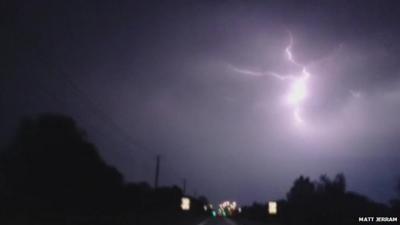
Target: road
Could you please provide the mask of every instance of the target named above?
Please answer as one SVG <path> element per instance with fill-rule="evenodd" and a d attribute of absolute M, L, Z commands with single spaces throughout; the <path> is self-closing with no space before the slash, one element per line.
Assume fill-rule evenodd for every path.
<path fill-rule="evenodd" d="M 228 218 L 209 218 L 205 220 L 198 224 L 196 225 L 266 225 L 265 223 L 261 223 L 255 222 L 246 221 L 245 223 L 241 222 L 241 223 Z M 273 225 L 272 223 L 271 225 Z"/>
<path fill-rule="evenodd" d="M 227 218 L 208 218 L 197 225 L 241 225 L 231 219 Z"/>

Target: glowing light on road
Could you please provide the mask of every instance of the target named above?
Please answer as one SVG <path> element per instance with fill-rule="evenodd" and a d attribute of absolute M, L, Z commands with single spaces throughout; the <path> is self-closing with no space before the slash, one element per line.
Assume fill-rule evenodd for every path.
<path fill-rule="evenodd" d="M 181 200 L 181 208 L 183 211 L 187 211 L 190 210 L 190 199 L 186 197 L 183 197 Z"/>
<path fill-rule="evenodd" d="M 268 214 L 272 215 L 276 215 L 278 210 L 277 209 L 277 202 L 271 201 L 269 202 L 268 203 Z"/>
<path fill-rule="evenodd" d="M 231 201 L 225 201 L 219 204 L 218 212 L 218 215 L 223 216 L 233 216 L 241 212 L 242 209 L 240 208 L 238 203 L 235 201 L 229 202 Z"/>

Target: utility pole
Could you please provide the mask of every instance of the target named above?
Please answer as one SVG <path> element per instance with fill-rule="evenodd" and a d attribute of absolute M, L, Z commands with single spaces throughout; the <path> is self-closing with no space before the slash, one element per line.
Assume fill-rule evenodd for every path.
<path fill-rule="evenodd" d="M 186 180 L 184 177 L 183 182 L 183 194 L 187 193 L 186 192 Z"/>
<path fill-rule="evenodd" d="M 160 162 L 160 155 L 157 155 L 156 158 L 156 164 L 155 179 L 154 188 L 156 189 L 158 188 L 159 178 Z"/>

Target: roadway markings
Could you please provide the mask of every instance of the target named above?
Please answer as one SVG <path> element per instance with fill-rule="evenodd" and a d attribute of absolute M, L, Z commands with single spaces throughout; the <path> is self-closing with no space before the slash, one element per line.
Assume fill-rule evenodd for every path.
<path fill-rule="evenodd" d="M 216 220 L 210 224 L 217 224 L 217 225 L 221 224 L 234 225 L 238 225 L 237 223 L 232 220 L 228 218 L 223 218 L 222 222 L 221 220 Z M 206 219 L 197 225 L 204 225 L 208 224 L 209 221 L 210 223 L 210 219 L 208 219 L 210 218 Z"/>
<path fill-rule="evenodd" d="M 206 223 L 210 220 L 209 219 L 205 219 L 205 220 L 198 224 L 199 225 L 203 225 L 208 224 Z"/>
<path fill-rule="evenodd" d="M 230 225 L 237 225 L 237 222 L 236 224 L 233 220 L 226 218 L 224 218 L 225 222 Z"/>

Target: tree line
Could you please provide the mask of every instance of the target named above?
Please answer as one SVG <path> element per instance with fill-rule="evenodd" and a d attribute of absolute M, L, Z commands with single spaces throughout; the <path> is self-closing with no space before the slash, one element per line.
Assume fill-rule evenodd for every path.
<path fill-rule="evenodd" d="M 338 174 L 332 179 L 323 174 L 316 182 L 307 177 L 301 176 L 295 180 L 285 199 L 278 201 L 278 215 L 268 215 L 267 210 L 267 204 L 263 203 L 254 203 L 250 206 L 244 207 L 241 217 L 267 222 L 273 221 L 288 225 L 300 225 L 304 224 L 311 225 L 329 224 L 336 225 L 358 224 L 359 217 L 375 216 L 398 217 L 400 220 L 400 179 L 397 188 L 399 198 L 391 201 L 389 205 L 377 203 L 359 194 L 352 192 L 346 190 L 346 180 L 344 174 Z"/>
<path fill-rule="evenodd" d="M 95 146 L 87 140 L 87 134 L 76 125 L 74 120 L 64 115 L 52 114 L 44 114 L 34 117 L 23 119 L 17 131 L 15 136 L 0 154 L 0 224 L 127 224 L 161 224 L 177 224 L 179 218 L 183 218 L 186 214 L 181 211 L 180 205 L 183 194 L 182 190 L 176 186 L 170 187 L 152 188 L 146 183 L 133 183 L 125 182 L 122 175 L 113 167 L 107 164 L 100 156 Z M 197 216 L 203 213 L 204 198 L 198 199 L 192 197 L 192 206 L 191 214 Z"/>
<path fill-rule="evenodd" d="M 206 215 L 203 206 L 208 203 L 205 197 L 191 198 L 191 210 L 185 213 L 180 209 L 181 199 L 185 194 L 177 186 L 154 189 L 146 183 L 125 182 L 119 171 L 105 162 L 100 156 L 94 144 L 89 141 L 84 131 L 78 127 L 74 120 L 67 116 L 56 114 L 43 114 L 38 116 L 23 119 L 13 139 L 0 153 L 0 224 L 72 224 L 76 225 L 85 224 L 184 224 Z M 255 203 L 242 209 L 241 217 L 268 223 L 273 221 L 288 225 L 339 224 L 356 224 L 359 216 L 400 216 L 400 179 L 397 187 L 398 198 L 391 201 L 390 205 L 376 203 L 364 196 L 346 190 L 346 180 L 344 174 L 338 174 L 332 179 L 325 175 L 315 182 L 306 177 L 302 176 L 295 180 L 285 199 L 278 201 L 278 215 L 267 215 L 267 203 Z"/>

